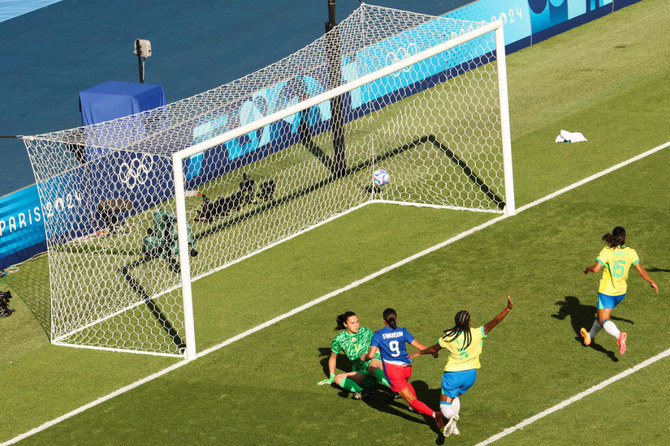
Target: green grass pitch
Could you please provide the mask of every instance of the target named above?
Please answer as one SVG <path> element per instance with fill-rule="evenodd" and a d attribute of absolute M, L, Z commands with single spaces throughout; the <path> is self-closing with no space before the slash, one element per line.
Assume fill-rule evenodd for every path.
<path fill-rule="evenodd" d="M 670 348 L 669 309 L 670 237 L 667 227 L 670 152 L 666 149 L 496 224 L 343 293 L 27 438 L 23 444 L 326 444 L 358 442 L 369 444 L 476 444 Z M 507 57 L 517 206 L 521 206 L 670 140 L 670 47 L 664 43 L 670 8 L 663 0 L 647 0 Z M 491 215 L 375 204 L 343 217 L 194 283 L 197 344 L 200 351 L 489 220 Z M 516 308 L 487 338 L 477 383 L 462 399 L 460 436 L 441 440 L 434 427 L 401 402 L 389 403 L 387 391 L 379 388 L 370 401 L 353 401 L 338 389 L 314 384 L 323 377 L 336 315 L 350 309 L 357 312 L 364 327 L 381 328 L 381 311 L 389 305 L 399 312 L 399 322 L 427 345 L 453 324 L 453 313 L 464 308 L 471 312 L 474 324 L 485 323 L 504 306 L 506 293 L 512 295 Z M 37 309 L 49 306 L 39 276 L 45 274 L 45 257 L 23 264 L 6 282 L 23 291 L 12 302 L 18 313 L 0 322 L 3 356 L 0 372 L 5 386 L 1 403 L 0 443 L 176 363 L 174 359 L 50 346 Z M 664 359 L 502 439 L 495 444 L 670 444 L 664 415 L 670 393 L 668 359 Z M 618 326 L 629 333 L 629 351 L 620 358 L 613 338 L 600 333 L 596 348 L 582 348 L 576 330 L 592 322 L 597 276 L 583 276 L 581 269 L 592 262 L 602 245 L 599 237 L 616 225 L 627 227 L 630 242 L 662 291 L 657 295 L 632 271 L 628 297 L 614 313 Z M 412 381 L 421 400 L 436 408 L 444 358 L 423 357 L 416 359 Z M 561 129 L 584 132 L 589 143 L 556 144 L 552 141 Z M 346 371 L 346 360 L 337 365 Z"/>

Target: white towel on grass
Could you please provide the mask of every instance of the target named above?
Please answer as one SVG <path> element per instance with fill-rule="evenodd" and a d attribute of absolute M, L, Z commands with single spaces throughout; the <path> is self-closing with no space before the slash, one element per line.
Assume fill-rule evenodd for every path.
<path fill-rule="evenodd" d="M 558 143 L 562 142 L 571 143 L 587 141 L 583 134 L 579 132 L 569 132 L 565 130 L 561 130 L 559 135 L 556 137 L 555 142 Z"/>

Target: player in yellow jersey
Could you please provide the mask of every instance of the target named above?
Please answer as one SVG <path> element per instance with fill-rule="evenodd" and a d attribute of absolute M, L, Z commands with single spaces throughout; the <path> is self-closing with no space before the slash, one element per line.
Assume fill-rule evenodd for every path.
<path fill-rule="evenodd" d="M 603 270 L 598 290 L 597 303 L 597 317 L 590 331 L 582 327 L 580 331 L 585 346 L 589 346 L 601 328 L 616 338 L 620 354 L 624 354 L 626 350 L 627 333 L 621 332 L 610 318 L 612 311 L 626 296 L 628 274 L 631 266 L 635 266 L 636 270 L 643 279 L 650 283 L 651 287 L 658 293 L 658 286 L 640 264 L 640 260 L 635 250 L 625 245 L 626 233 L 625 228 L 617 226 L 613 229 L 612 233 L 605 234 L 602 238 L 607 244 L 601 251 L 596 259 L 596 263 L 583 269 L 584 275 L 590 272 L 597 273 Z"/>
<path fill-rule="evenodd" d="M 479 356 L 482 352 L 483 340 L 493 328 L 505 318 L 513 306 L 510 296 L 507 296 L 507 306 L 493 319 L 484 325 L 476 328 L 471 328 L 470 314 L 466 311 L 459 311 L 455 316 L 455 326 L 445 332 L 435 345 L 409 355 L 410 359 L 425 354 L 434 354 L 444 347 L 448 352 L 448 359 L 444 369 L 440 399 L 440 410 L 448 421 L 443 430 L 444 437 L 454 434 L 458 435 L 459 433 L 456 423 L 459 419 L 460 401 L 459 396 L 463 394 L 474 384 L 476 377 L 476 371 L 480 366 Z"/>

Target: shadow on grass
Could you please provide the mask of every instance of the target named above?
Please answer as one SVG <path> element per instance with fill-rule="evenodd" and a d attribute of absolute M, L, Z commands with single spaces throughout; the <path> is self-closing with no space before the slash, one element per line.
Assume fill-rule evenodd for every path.
<path fill-rule="evenodd" d="M 330 346 L 325 348 L 319 348 L 319 356 L 324 359 L 320 360 L 325 376 L 329 378 L 329 372 L 328 363 L 331 352 Z M 336 370 L 338 370 L 346 372 L 351 371 L 351 362 L 342 355 L 338 355 L 336 359 Z"/>
<path fill-rule="evenodd" d="M 580 300 L 574 296 L 565 296 L 563 301 L 558 301 L 554 304 L 559 307 L 556 314 L 551 315 L 552 318 L 563 320 L 569 317 L 571 322 L 572 327 L 575 334 L 575 341 L 582 345 L 582 338 L 580 334 L 580 328 L 590 329 L 596 317 L 596 306 L 592 305 L 587 305 L 581 304 Z M 615 362 L 619 360 L 613 351 L 608 350 L 593 341 L 589 347 L 608 356 Z M 616 317 L 612 315 L 610 319 L 634 325 L 634 321 L 628 319 Z"/>
<path fill-rule="evenodd" d="M 19 273 L 13 274 L 8 274 L 3 280 L 9 287 L 12 292 L 23 301 L 45 333 L 47 339 L 50 339 L 51 323 L 51 295 L 49 278 L 50 274 L 47 256 L 41 255 L 30 261 L 21 264 Z"/>
<path fill-rule="evenodd" d="M 376 385 L 374 395 L 364 401 L 368 406 L 374 409 L 400 418 L 407 421 L 420 424 L 425 424 L 427 429 L 431 429 L 436 435 L 436 444 L 443 444 L 444 438 L 437 427 L 435 420 L 431 417 L 415 412 L 401 397 L 397 400 L 393 399 L 394 394 L 392 390 L 380 385 Z M 418 399 L 424 403 L 433 410 L 439 411 L 439 404 L 440 388 L 430 389 L 424 381 L 419 380 L 410 382 L 415 390 Z"/>
<path fill-rule="evenodd" d="M 670 269 L 664 269 L 655 267 L 652 267 L 645 269 L 649 272 L 670 272 Z"/>
<path fill-rule="evenodd" d="M 478 187 L 482 193 L 492 201 L 499 210 L 503 210 L 506 204 L 477 174 L 466 162 L 433 135 L 425 135 L 417 138 L 411 142 L 392 149 L 371 159 L 362 161 L 355 165 L 347 167 L 342 173 L 334 172 L 336 163 L 316 144 L 310 139 L 306 139 L 301 142 L 312 155 L 316 157 L 322 164 L 332 171 L 331 175 L 299 190 L 294 191 L 282 197 L 270 200 L 238 215 L 226 219 L 194 234 L 194 242 L 224 230 L 269 210 L 298 199 L 317 190 L 325 187 L 343 178 L 347 177 L 381 162 L 387 159 L 392 158 L 424 144 L 431 144 L 443 152 L 450 162 L 458 167 L 469 181 Z"/>
<path fill-rule="evenodd" d="M 437 444 L 440 444 L 439 439 L 444 439 L 438 429 L 434 420 L 430 417 L 414 412 L 405 401 L 400 398 L 396 400 L 394 397 L 394 392 L 389 388 L 380 384 L 378 384 L 372 387 L 373 393 L 370 398 L 363 400 L 367 405 L 381 412 L 396 416 L 408 421 L 421 424 L 424 423 L 438 435 Z M 414 381 L 412 384 L 419 400 L 425 403 L 434 410 L 439 410 L 439 401 L 440 389 L 430 389 L 425 381 Z M 322 357 L 321 362 L 325 375 L 329 377 L 328 362 L 331 352 L 331 348 L 319 348 L 319 355 Z M 337 370 L 346 371 L 351 371 L 351 364 L 349 360 L 338 354 L 336 366 Z M 342 389 L 333 383 L 331 386 L 339 390 L 338 395 L 343 398 L 349 398 L 350 392 Z"/>
<path fill-rule="evenodd" d="M 134 292 L 138 294 L 143 300 L 146 306 L 177 346 L 178 349 L 181 353 L 187 346 L 157 303 L 153 300 L 139 282 L 132 277 L 129 272 L 129 267 L 122 267 L 117 271 L 122 275 Z"/>

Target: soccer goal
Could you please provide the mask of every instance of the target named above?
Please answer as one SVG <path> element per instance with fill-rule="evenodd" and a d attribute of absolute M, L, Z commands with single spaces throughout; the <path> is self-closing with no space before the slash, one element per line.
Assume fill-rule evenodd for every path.
<path fill-rule="evenodd" d="M 49 253 L 52 305 L 51 336 L 54 344 L 194 358 L 196 354 L 191 282 L 242 260 L 315 227 L 371 203 L 389 203 L 511 215 L 515 212 L 502 22 L 479 23 L 425 15 L 363 4 L 350 16 L 312 44 L 281 61 L 229 84 L 154 110 L 92 126 L 25 138 L 43 206 Z"/>

